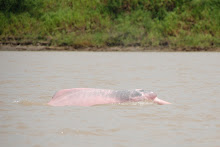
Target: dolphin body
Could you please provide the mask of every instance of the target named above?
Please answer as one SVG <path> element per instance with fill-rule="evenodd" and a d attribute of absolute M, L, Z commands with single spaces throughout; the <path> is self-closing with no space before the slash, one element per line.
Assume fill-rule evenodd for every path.
<path fill-rule="evenodd" d="M 55 94 L 48 104 L 52 106 L 90 106 L 102 104 L 109 104 L 126 102 L 130 102 L 147 101 L 155 103 L 160 105 L 167 104 L 172 104 L 170 103 L 162 100 L 158 98 L 156 94 L 152 92 L 141 89 L 129 90 L 115 90 L 105 89 L 85 88 L 75 88 L 71 89 L 64 89 L 57 92 Z"/>

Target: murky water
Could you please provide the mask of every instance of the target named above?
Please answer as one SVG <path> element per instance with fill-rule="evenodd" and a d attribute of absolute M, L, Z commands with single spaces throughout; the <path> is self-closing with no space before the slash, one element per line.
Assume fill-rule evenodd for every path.
<path fill-rule="evenodd" d="M 205 147 L 210 146 L 215 147 L 220 146 L 220 53 L 126 53 L 102 52 L 98 53 L 88 52 L 0 52 L 0 142 L 1 146 L 51 146 L 55 147 L 64 146 L 171 146 L 194 146 Z M 67 88 L 73 88 L 76 87 L 84 87 L 118 89 L 131 89 L 142 88 L 147 90 L 151 90 L 157 93 L 159 98 L 174 103 L 171 105 L 162 105 L 149 104 L 142 102 L 137 103 L 115 104 L 103 105 L 88 107 L 53 107 L 46 104 L 57 90 Z"/>

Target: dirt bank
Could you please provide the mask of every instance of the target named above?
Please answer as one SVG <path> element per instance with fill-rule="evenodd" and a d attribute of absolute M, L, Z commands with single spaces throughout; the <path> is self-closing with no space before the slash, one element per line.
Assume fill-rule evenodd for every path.
<path fill-rule="evenodd" d="M 9 44 L 5 45 L 6 44 L 0 44 L 0 51 L 90 51 L 97 52 L 111 52 L 115 51 L 120 52 L 150 52 L 154 51 L 159 52 L 168 52 L 177 51 L 181 52 L 181 51 L 185 52 L 194 51 L 205 51 L 220 52 L 220 48 L 216 48 L 210 47 L 211 48 L 206 48 L 190 47 L 192 48 L 180 47 L 175 48 L 173 47 L 138 47 L 140 46 L 135 47 L 131 46 L 132 47 L 125 47 L 121 46 L 113 47 L 105 47 L 99 48 L 95 47 L 77 48 L 76 48 L 69 46 L 47 46 L 39 45 L 41 46 L 27 45 L 13 45 Z"/>

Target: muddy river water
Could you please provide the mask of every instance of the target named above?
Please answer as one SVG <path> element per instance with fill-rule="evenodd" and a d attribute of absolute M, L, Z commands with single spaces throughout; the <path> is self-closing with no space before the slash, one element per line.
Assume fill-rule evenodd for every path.
<path fill-rule="evenodd" d="M 1 51 L 0 56 L 0 142 L 2 147 L 11 146 L 31 146 L 38 147 L 51 146 L 55 147 L 66 146 L 157 146 L 187 147 L 191 146 L 204 147 L 215 147 L 220 146 L 220 54 L 212 52 L 189 53 L 159 52 L 31 52 Z M 49 106 L 47 103 L 58 89 L 85 87 L 111 89 L 133 89 L 140 88 L 153 91 L 162 99 L 174 103 L 171 105 L 159 105 L 142 102 L 100 105 L 89 107 L 70 106 L 58 107 Z"/>

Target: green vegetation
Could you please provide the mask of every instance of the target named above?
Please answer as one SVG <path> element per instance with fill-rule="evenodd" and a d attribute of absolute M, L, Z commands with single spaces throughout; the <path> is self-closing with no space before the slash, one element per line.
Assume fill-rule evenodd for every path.
<path fill-rule="evenodd" d="M 171 47 L 197 47 L 201 48 L 220 47 L 220 0 L 0 0 L 0 38 L 1 42 L 11 42 L 15 41 L 20 43 L 25 42 L 30 42 L 34 44 L 44 43 L 48 45 L 63 46 L 72 46 L 76 48 L 85 47 L 125 46 L 129 46 L 156 47 L 160 46 Z"/>

